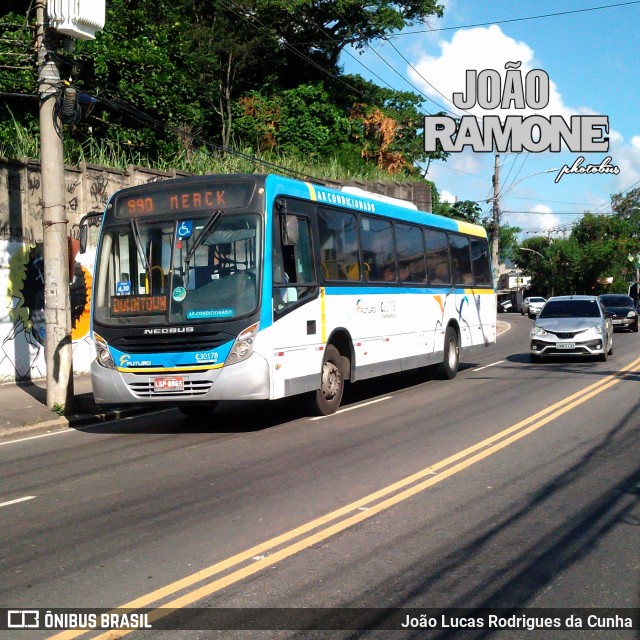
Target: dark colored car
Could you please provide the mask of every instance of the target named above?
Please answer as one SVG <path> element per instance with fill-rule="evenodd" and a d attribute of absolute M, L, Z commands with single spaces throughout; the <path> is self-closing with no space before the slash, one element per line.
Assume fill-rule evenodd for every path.
<path fill-rule="evenodd" d="M 634 332 L 638 332 L 639 327 L 637 310 L 633 298 L 624 294 L 604 294 L 599 296 L 600 300 L 611 317 L 614 328 L 614 330 L 623 329 L 629 329 Z"/>

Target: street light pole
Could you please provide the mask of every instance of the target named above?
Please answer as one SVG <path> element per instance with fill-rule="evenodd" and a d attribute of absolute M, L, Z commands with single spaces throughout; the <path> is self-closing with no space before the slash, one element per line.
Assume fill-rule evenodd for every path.
<path fill-rule="evenodd" d="M 499 182 L 500 166 L 500 155 L 496 151 L 494 162 L 493 189 L 494 194 L 493 198 L 492 217 L 492 223 L 491 227 L 492 233 L 492 260 L 494 271 L 494 281 L 497 281 L 499 274 L 499 240 L 500 218 L 500 206 L 499 202 L 500 186 Z"/>
<path fill-rule="evenodd" d="M 492 221 L 491 228 L 492 260 L 495 279 L 499 277 L 499 267 L 498 263 L 499 257 L 499 237 L 501 210 L 500 207 L 500 199 L 504 197 L 516 186 L 525 180 L 532 177 L 548 173 L 557 173 L 559 169 L 548 169 L 528 175 L 513 183 L 503 196 L 499 181 L 500 179 L 500 155 L 496 152 L 494 162 L 493 189 L 494 196 L 486 203 L 492 202 Z"/>
<path fill-rule="evenodd" d="M 635 264 L 636 273 L 635 280 L 635 290 L 634 301 L 637 306 L 640 298 L 640 253 L 636 253 L 635 255 L 630 253 L 628 256 L 629 261 Z"/>

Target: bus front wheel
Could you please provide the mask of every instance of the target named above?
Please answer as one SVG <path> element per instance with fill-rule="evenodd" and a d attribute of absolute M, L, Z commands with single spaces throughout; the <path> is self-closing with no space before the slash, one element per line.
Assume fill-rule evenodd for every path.
<path fill-rule="evenodd" d="M 345 385 L 343 370 L 341 364 L 342 357 L 336 347 L 332 345 L 328 345 L 325 350 L 322 366 L 321 375 L 321 384 L 319 389 L 314 393 L 313 398 L 312 409 L 316 415 L 331 415 L 337 410 L 341 403 Z"/>
<path fill-rule="evenodd" d="M 444 354 L 443 361 L 437 365 L 436 372 L 439 379 L 452 379 L 456 377 L 458 371 L 459 361 L 459 349 L 458 336 L 456 330 L 450 326 L 446 328 L 444 343 Z"/>

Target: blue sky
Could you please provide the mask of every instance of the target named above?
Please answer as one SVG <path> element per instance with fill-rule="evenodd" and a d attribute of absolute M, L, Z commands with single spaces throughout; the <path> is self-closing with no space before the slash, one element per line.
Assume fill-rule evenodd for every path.
<path fill-rule="evenodd" d="M 425 116 L 445 108 L 458 115 L 462 114 L 451 103 L 453 92 L 464 92 L 466 70 L 494 69 L 504 75 L 505 62 L 521 61 L 523 74 L 532 69 L 541 69 L 549 76 L 551 93 L 548 107 L 538 113 L 546 116 L 561 115 L 568 123 L 572 114 L 609 116 L 609 151 L 582 153 L 573 151 L 501 154 L 501 221 L 523 229 L 522 239 L 535 235 L 564 235 L 586 210 L 602 214 L 610 211 L 610 196 L 640 185 L 640 77 L 638 71 L 640 20 L 640 3 L 627 0 L 496 0 L 440 0 L 445 7 L 444 17 L 405 29 L 402 34 L 374 44 L 361 55 L 353 51 L 343 55 L 342 64 L 346 73 L 357 73 L 381 85 L 414 92 L 425 97 Z M 487 213 L 492 207 L 486 200 L 492 197 L 493 154 L 468 150 L 452 154 L 446 162 L 430 162 L 427 177 L 435 182 L 445 199 L 478 200 Z M 565 175 L 555 183 L 558 172 L 564 165 L 571 167 L 580 156 L 586 157 L 582 165 L 598 165 L 609 155 L 611 166 L 619 167 L 619 174 Z M 477 107 L 469 112 L 478 117 L 507 114 L 499 109 L 491 111 Z M 525 117 L 537 113 L 531 110 L 515 112 Z"/>

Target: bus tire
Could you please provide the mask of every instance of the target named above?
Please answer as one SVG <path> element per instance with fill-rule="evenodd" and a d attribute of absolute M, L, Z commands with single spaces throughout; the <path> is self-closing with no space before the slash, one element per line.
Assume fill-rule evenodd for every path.
<path fill-rule="evenodd" d="M 459 345 L 457 332 L 453 327 L 448 326 L 445 333 L 443 361 L 436 366 L 436 374 L 439 379 L 454 379 L 457 375 L 459 363 Z"/>
<path fill-rule="evenodd" d="M 320 388 L 312 395 L 312 411 L 317 415 L 331 415 L 337 410 L 341 403 L 344 390 L 345 381 L 342 366 L 342 358 L 337 348 L 332 345 L 327 345 L 323 358 L 321 374 L 321 383 Z"/>
<path fill-rule="evenodd" d="M 178 405 L 178 409 L 185 417 L 204 418 L 210 415 L 217 406 L 216 401 L 205 405 L 192 404 Z"/>

